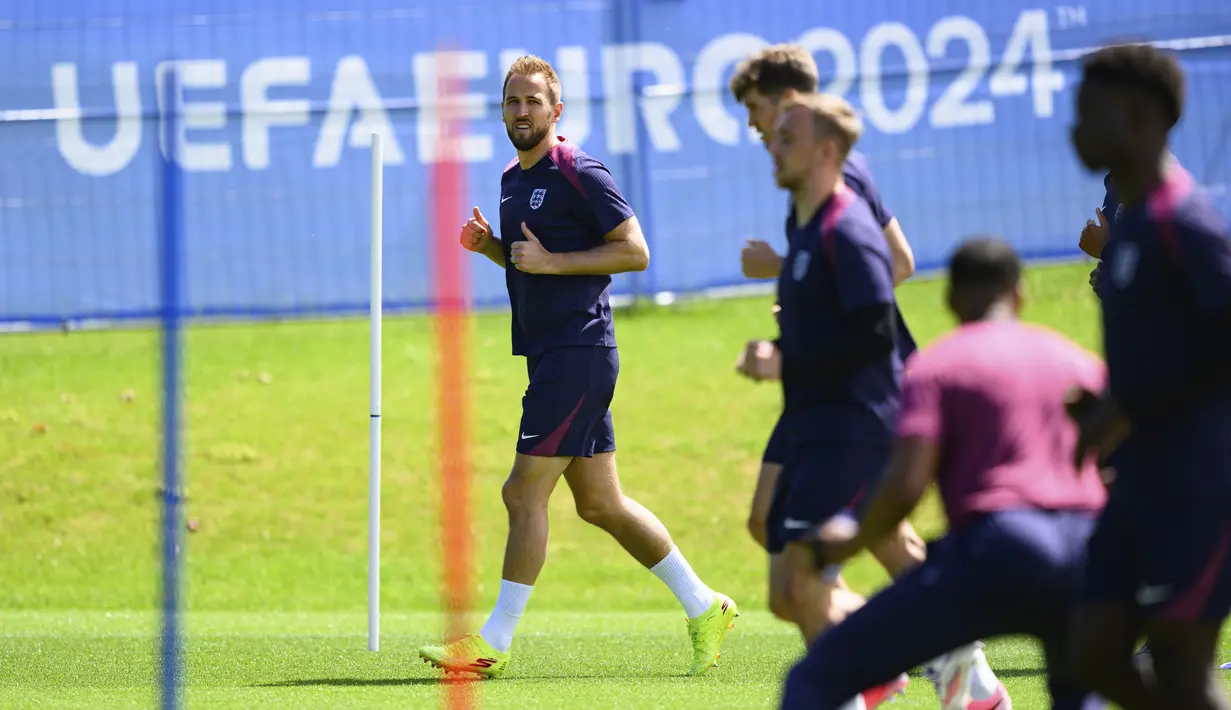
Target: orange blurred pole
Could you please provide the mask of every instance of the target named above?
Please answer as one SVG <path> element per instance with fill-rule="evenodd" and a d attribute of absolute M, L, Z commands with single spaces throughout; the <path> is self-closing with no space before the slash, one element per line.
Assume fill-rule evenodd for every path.
<path fill-rule="evenodd" d="M 437 52 L 436 70 L 438 90 L 435 100 L 439 129 L 436 161 L 431 172 L 430 201 L 438 364 L 438 406 L 441 524 L 443 544 L 444 598 L 447 615 L 446 637 L 452 639 L 468 632 L 467 620 L 471 599 L 471 551 L 469 497 L 469 397 L 468 286 L 466 253 L 457 240 L 466 213 L 464 171 L 460 145 L 463 124 L 454 100 L 462 94 L 462 86 L 448 60 L 448 52 Z M 469 710 L 477 706 L 471 677 L 447 678 L 444 687 L 444 705 L 451 710 Z"/>

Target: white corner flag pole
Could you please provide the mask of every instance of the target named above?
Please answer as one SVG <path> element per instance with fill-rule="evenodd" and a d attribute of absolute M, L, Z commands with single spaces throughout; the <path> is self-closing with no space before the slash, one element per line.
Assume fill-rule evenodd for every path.
<path fill-rule="evenodd" d="M 370 331 L 370 440 L 369 463 L 369 549 L 368 572 L 368 651 L 379 651 L 380 619 L 380 512 L 381 442 L 382 303 L 383 297 L 382 275 L 383 225 L 383 156 L 381 135 L 373 133 L 371 145 L 371 220 Z"/>

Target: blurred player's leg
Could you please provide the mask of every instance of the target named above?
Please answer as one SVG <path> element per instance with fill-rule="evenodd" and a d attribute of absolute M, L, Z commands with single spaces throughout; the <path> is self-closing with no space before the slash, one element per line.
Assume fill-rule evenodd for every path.
<path fill-rule="evenodd" d="M 864 688 L 874 687 L 951 649 L 968 649 L 975 640 L 992 635 L 1030 633 L 1058 645 L 1073 590 L 1073 578 L 1083 547 L 1082 521 L 1041 513 L 1009 512 L 986 520 L 941 541 L 927 561 L 870 599 L 866 605 L 821 636 L 787 678 L 783 708 L 840 708 Z M 946 680 L 960 680 L 973 671 L 974 654 L 967 650 L 950 654 Z M 959 707 L 1009 708 L 1008 697 L 986 704 L 969 703 L 957 693 Z"/>
<path fill-rule="evenodd" d="M 748 523 L 749 532 L 762 548 L 768 548 L 768 529 L 771 507 L 782 468 L 786 436 L 781 416 L 775 423 L 763 453 L 761 465 L 755 487 Z"/>
<path fill-rule="evenodd" d="M 1153 667 L 1159 693 L 1173 707 L 1192 708 L 1196 710 L 1224 710 L 1231 707 L 1225 692 L 1213 673 L 1214 665 L 1222 624 L 1218 622 L 1193 624 L 1164 622 L 1151 622 L 1148 626 L 1154 649 Z"/>
<path fill-rule="evenodd" d="M 1106 701 L 1080 686 L 1073 674 L 1067 646 L 1067 635 L 1063 632 L 1055 634 L 1052 638 L 1043 642 L 1043 648 L 1048 674 L 1048 688 L 1052 701 L 1052 710 L 1101 710 L 1107 707 Z"/>
<path fill-rule="evenodd" d="M 693 662 L 689 674 L 700 676 L 714 666 L 720 654 L 721 646 L 738 612 L 732 599 L 710 589 L 698 576 L 673 542 L 667 529 L 653 513 L 623 493 L 618 479 L 614 451 L 574 460 L 563 474 L 572 491 L 579 517 L 609 533 L 633 557 L 666 584 L 684 608 L 693 644 Z"/>
<path fill-rule="evenodd" d="M 1154 505 L 1153 512 L 1166 530 L 1138 535 L 1143 553 L 1142 574 L 1138 582 L 1136 601 L 1141 606 L 1145 629 L 1151 642 L 1153 673 L 1159 695 L 1174 707 L 1189 707 L 1199 710 L 1228 707 L 1228 699 L 1213 677 L 1220 629 L 1231 608 L 1231 521 L 1223 504 L 1214 502 L 1170 507 Z M 1188 460 L 1172 454 L 1169 473 L 1186 468 L 1191 471 L 1200 470 L 1207 462 L 1220 460 L 1219 451 L 1195 452 Z"/>
<path fill-rule="evenodd" d="M 774 490 L 782 467 L 780 463 L 763 460 L 759 471 L 747 525 L 749 532 L 755 541 L 764 549 L 768 543 L 768 518 Z"/>
<path fill-rule="evenodd" d="M 952 666 L 952 659 L 960 655 L 968 654 L 971 658 L 970 685 L 973 700 L 972 707 L 988 706 L 993 708 L 1008 692 L 992 670 L 980 643 L 967 648 L 955 649 L 950 653 L 927 664 L 924 670 L 925 675 L 933 682 L 938 694 L 943 695 L 944 671 L 946 666 Z M 904 520 L 892 536 L 870 547 L 869 550 L 890 576 L 897 580 L 926 559 L 926 544 L 908 520 Z"/>
<path fill-rule="evenodd" d="M 1159 695 L 1172 707 L 1192 708 L 1196 710 L 1222 710 L 1231 706 L 1223 689 L 1213 673 L 1214 663 L 1222 625 L 1216 621 L 1193 625 L 1161 621 L 1147 624 L 1153 649 L 1153 671 Z"/>
<path fill-rule="evenodd" d="M 956 605 L 951 602 L 962 595 L 960 580 L 953 580 L 951 576 L 933 575 L 934 584 L 923 585 L 923 568 L 882 590 L 866 605 L 832 628 L 810 645 L 808 655 L 788 674 L 781 705 L 783 709 L 805 708 L 827 710 L 877 706 L 862 692 L 891 681 L 905 671 L 939 655 L 946 650 L 969 643 L 981 635 L 982 629 L 969 628 L 954 612 Z M 950 610 L 950 614 L 942 621 L 940 609 Z M 903 639 L 903 629 L 918 631 Z"/>
<path fill-rule="evenodd" d="M 888 451 L 883 447 L 828 441 L 789 441 L 784 450 L 783 466 L 776 485 L 769 513 L 767 550 L 770 554 L 770 607 L 777 617 L 797 625 L 806 643 L 810 643 L 829 627 L 863 604 L 863 597 L 848 589 L 836 569 L 818 575 L 806 537 L 816 525 L 842 512 L 851 510 L 867 497 L 863 493 L 876 482 L 885 466 Z"/>
<path fill-rule="evenodd" d="M 1079 603 L 1075 611 L 1070 637 L 1069 658 L 1079 682 L 1126 709 L 1164 707 L 1152 681 L 1133 662 L 1134 649 L 1141 630 L 1135 599 L 1137 573 L 1132 544 L 1133 514 L 1122 491 L 1114 489 L 1089 541 L 1079 594 Z"/>
<path fill-rule="evenodd" d="M 1081 683 L 1127 710 L 1149 710 L 1170 707 L 1160 697 L 1152 680 L 1142 674 L 1133 662 L 1134 649 L 1140 629 L 1132 603 L 1105 602 L 1101 603 L 1083 602 L 1075 612 L 1070 641 L 1070 658 L 1075 673 Z"/>

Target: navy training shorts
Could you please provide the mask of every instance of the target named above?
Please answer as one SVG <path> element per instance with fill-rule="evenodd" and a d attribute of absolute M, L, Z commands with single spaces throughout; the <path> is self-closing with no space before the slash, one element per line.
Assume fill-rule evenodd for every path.
<path fill-rule="evenodd" d="M 553 457 L 590 457 L 597 453 L 605 453 L 615 450 L 614 431 L 610 406 L 614 394 L 619 368 L 618 350 L 614 347 L 559 347 L 526 359 L 529 383 L 522 401 L 522 414 L 517 444 L 517 453 L 534 456 Z"/>

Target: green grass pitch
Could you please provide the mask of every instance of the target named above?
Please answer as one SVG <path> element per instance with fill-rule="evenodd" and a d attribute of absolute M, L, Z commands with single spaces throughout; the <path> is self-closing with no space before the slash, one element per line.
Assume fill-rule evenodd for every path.
<path fill-rule="evenodd" d="M 365 320 L 198 327 L 187 336 L 187 578 L 187 703 L 189 707 L 423 708 L 440 706 L 438 675 L 415 658 L 415 647 L 441 634 L 435 449 L 432 321 L 409 316 L 385 321 L 382 651 L 366 652 L 367 325 Z M 478 695 L 484 708 L 775 708 L 782 674 L 803 649 L 794 630 L 766 613 L 765 561 L 743 528 L 761 450 L 781 399 L 775 386 L 750 384 L 734 374 L 734 359 L 744 340 L 773 334 L 768 297 L 653 307 L 616 315 L 623 369 L 614 407 L 623 487 L 662 518 L 695 568 L 710 585 L 733 596 L 744 610 L 717 669 L 701 679 L 688 679 L 685 619 L 667 590 L 605 535 L 576 519 L 566 489 L 553 499 L 550 555 L 517 636 L 514 661 L 507 678 L 482 684 Z M 0 338 L 0 708 L 150 707 L 154 702 L 157 559 L 157 335 L 150 331 L 17 335 Z M 507 314 L 477 317 L 472 340 L 472 462 L 477 626 L 497 595 L 505 520 L 498 491 L 511 461 L 525 379 L 524 363 L 509 355 Z M 1027 319 L 1051 325 L 1093 349 L 1098 333 L 1096 306 L 1086 282 L 1088 264 L 1031 269 Z M 1010 639 L 990 644 L 988 655 L 1022 710 L 1046 707 L 1040 652 L 1029 641 Z M 922 280 L 900 289 L 902 308 L 923 343 L 950 328 L 939 282 Z M 885 583 L 885 575 L 864 555 L 848 571 L 853 586 L 868 593 Z M 931 686 L 917 678 L 897 708 L 936 708 Z M 942 530 L 935 502 L 930 500 L 914 517 L 925 536 Z"/>

